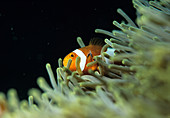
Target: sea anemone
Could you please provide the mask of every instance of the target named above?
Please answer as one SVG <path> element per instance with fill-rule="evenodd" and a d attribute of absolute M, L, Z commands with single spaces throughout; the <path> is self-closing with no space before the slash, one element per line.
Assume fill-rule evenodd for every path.
<path fill-rule="evenodd" d="M 140 118 L 149 117 L 151 118 L 170 117 L 170 95 L 168 91 L 170 88 L 170 38 L 170 2 L 167 0 L 154 1 L 140 0 L 133 0 L 133 4 L 137 11 L 136 25 L 121 9 L 116 10 L 126 19 L 127 22 L 118 23 L 117 21 L 113 21 L 113 24 L 121 29 L 110 32 L 100 29 L 95 30 L 96 33 L 102 33 L 112 37 L 109 39 L 105 39 L 105 44 L 102 49 L 101 53 L 101 57 L 95 57 L 95 61 L 86 65 L 89 66 L 98 63 L 100 70 L 96 71 L 89 70 L 89 75 L 83 75 L 79 69 L 79 59 L 77 59 L 77 71 L 73 72 L 69 70 L 71 59 L 68 63 L 66 68 L 62 66 L 62 59 L 58 59 L 59 67 L 56 69 L 57 77 L 56 79 L 49 63 L 46 66 L 48 72 L 52 87 L 49 86 L 43 77 L 39 77 L 37 81 L 38 85 L 44 91 L 42 92 L 38 89 L 31 89 L 29 92 L 29 96 L 28 100 L 19 101 L 17 93 L 14 89 L 9 90 L 7 97 L 2 93 L 0 93 L 0 117 L 5 118 L 49 118 L 54 118 L 58 117 L 63 118 L 68 118 L 72 117 L 77 118 L 87 118 L 91 117 L 96 118 L 98 117 L 103 118 L 109 118 L 113 117 L 118 118 Z M 110 56 L 104 52 L 109 47 L 115 48 L 117 51 L 114 56 Z M 78 37 L 77 40 L 81 47 L 85 46 L 80 37 Z M 110 59 L 110 64 L 105 63 L 105 58 Z M 119 62 L 118 64 L 114 62 Z"/>

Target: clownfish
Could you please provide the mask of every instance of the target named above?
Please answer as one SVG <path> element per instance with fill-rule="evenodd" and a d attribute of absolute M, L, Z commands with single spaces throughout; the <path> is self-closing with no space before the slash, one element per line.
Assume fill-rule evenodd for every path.
<path fill-rule="evenodd" d="M 95 56 L 100 56 L 101 50 L 104 44 L 103 40 L 98 39 L 94 38 L 90 40 L 89 45 L 75 50 L 73 51 L 67 55 L 65 57 L 63 61 L 63 65 L 66 67 L 69 60 L 70 59 L 72 60 L 71 64 L 69 68 L 72 71 L 76 71 L 76 59 L 79 55 L 80 59 L 80 68 L 83 73 L 86 74 L 88 73 L 88 69 L 95 70 L 97 70 L 98 66 L 97 64 L 92 65 L 94 66 L 89 67 L 85 66 L 89 63 L 95 60 L 92 58 Z M 112 52 L 111 50 L 112 54 L 114 54 L 114 48 Z M 106 52 L 110 52 L 109 48 Z"/>

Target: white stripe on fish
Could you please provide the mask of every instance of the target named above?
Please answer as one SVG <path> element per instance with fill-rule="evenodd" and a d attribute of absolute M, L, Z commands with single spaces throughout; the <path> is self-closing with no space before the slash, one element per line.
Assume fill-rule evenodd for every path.
<path fill-rule="evenodd" d="M 81 71 L 83 71 L 85 67 L 86 63 L 86 59 L 87 59 L 85 55 L 81 50 L 77 49 L 72 52 L 76 53 L 80 58 L 80 65 Z"/>

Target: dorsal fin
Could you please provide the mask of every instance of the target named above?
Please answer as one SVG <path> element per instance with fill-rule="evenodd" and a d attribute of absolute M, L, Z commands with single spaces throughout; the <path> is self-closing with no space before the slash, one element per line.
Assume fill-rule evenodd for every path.
<path fill-rule="evenodd" d="M 92 38 L 89 43 L 89 45 L 96 45 L 103 46 L 105 44 L 103 39 L 99 38 Z"/>

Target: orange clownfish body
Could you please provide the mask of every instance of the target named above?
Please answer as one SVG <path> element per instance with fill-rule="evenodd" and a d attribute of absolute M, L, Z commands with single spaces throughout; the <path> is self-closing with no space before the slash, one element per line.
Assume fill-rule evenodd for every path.
<path fill-rule="evenodd" d="M 95 70 L 97 70 L 97 66 L 98 68 L 97 64 L 96 64 L 91 67 L 87 67 L 86 65 L 91 62 L 94 61 L 93 57 L 99 55 L 100 55 L 101 50 L 104 43 L 103 44 L 100 40 L 96 41 L 96 39 L 92 39 L 89 44 L 89 45 L 82 48 L 77 49 L 70 53 L 64 58 L 63 63 L 64 66 L 67 66 L 68 60 L 71 59 L 72 59 L 72 62 L 69 69 L 72 71 L 76 71 L 76 59 L 79 55 L 80 59 L 80 68 L 82 72 L 86 74 L 88 73 L 88 69 Z"/>

